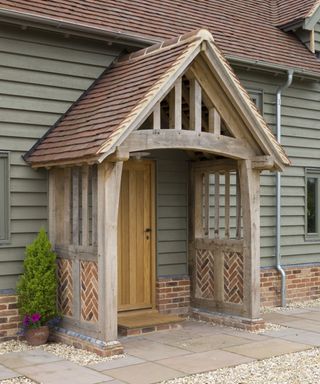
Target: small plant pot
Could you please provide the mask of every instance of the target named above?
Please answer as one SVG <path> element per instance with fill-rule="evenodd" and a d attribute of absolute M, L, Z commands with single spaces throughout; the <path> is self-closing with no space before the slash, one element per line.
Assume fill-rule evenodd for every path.
<path fill-rule="evenodd" d="M 28 344 L 33 346 L 37 346 L 42 345 L 47 343 L 49 335 L 49 327 L 46 325 L 38 328 L 30 329 L 28 329 L 25 333 L 25 338 Z"/>

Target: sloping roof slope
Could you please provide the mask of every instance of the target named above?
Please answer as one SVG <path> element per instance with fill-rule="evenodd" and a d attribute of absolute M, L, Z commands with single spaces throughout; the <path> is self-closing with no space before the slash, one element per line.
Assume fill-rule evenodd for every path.
<path fill-rule="evenodd" d="M 126 56 L 107 70 L 65 115 L 26 156 L 26 160 L 36 166 L 50 165 L 59 162 L 65 163 L 81 161 L 101 161 L 102 153 L 112 153 L 125 138 L 134 122 L 147 107 L 151 108 L 165 91 L 164 86 L 168 86 L 169 80 L 182 75 L 192 61 L 200 52 L 202 43 L 206 41 L 217 59 L 232 86 L 237 92 L 237 97 L 249 111 L 254 121 L 255 128 L 262 134 L 267 145 L 276 155 L 281 164 L 290 164 L 282 148 L 276 141 L 272 133 L 250 99 L 247 93 L 241 86 L 239 81 L 219 50 L 214 44 L 213 39 L 208 31 L 200 30 L 179 37 Z"/>
<path fill-rule="evenodd" d="M 320 75 L 320 62 L 294 35 L 280 30 L 274 23 L 274 17 L 279 6 L 281 22 L 300 16 L 304 9 L 309 13 L 312 0 L 268 0 L 264 1 L 250 0 L 230 0 L 226 1 L 216 0 L 134 0 L 92 0 L 88 1 L 74 0 L 0 0 L 0 9 L 12 10 L 19 13 L 35 15 L 41 17 L 43 21 L 48 20 L 56 20 L 62 27 L 64 22 L 90 27 L 100 30 L 146 38 L 162 41 L 200 28 L 207 28 L 213 35 L 216 42 L 224 54 L 241 59 L 254 60 L 314 73 Z"/>
<path fill-rule="evenodd" d="M 285 24 L 301 21 L 310 16 L 316 9 L 316 8 L 320 6 L 320 0 L 275 0 L 274 8 L 276 13 L 275 18 L 275 23 L 278 25 L 287 25 Z"/>

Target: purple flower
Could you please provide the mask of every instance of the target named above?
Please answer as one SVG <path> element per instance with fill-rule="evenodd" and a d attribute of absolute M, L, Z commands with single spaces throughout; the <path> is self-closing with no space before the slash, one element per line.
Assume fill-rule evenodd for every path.
<path fill-rule="evenodd" d="M 31 319 L 33 323 L 35 323 L 39 321 L 41 317 L 41 314 L 37 313 L 33 313 L 35 314 L 32 314 Z"/>
<path fill-rule="evenodd" d="M 30 323 L 30 317 L 29 315 L 25 315 L 25 316 L 23 320 L 23 325 L 24 327 L 28 327 Z"/>

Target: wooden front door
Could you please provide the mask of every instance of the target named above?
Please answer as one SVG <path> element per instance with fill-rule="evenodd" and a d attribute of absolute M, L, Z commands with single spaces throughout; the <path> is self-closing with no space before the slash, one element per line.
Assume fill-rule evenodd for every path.
<path fill-rule="evenodd" d="M 154 308 L 154 286 L 155 282 L 154 273 L 154 249 L 155 239 L 154 216 L 154 193 L 153 189 L 154 181 L 154 165 L 152 161 L 142 160 L 130 160 L 124 164 L 122 177 L 119 210 L 118 233 L 118 310 L 121 311 Z"/>

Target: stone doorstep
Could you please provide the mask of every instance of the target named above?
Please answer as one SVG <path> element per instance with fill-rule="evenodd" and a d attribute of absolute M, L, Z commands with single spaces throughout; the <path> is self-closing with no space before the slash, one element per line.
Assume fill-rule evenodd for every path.
<path fill-rule="evenodd" d="M 192 307 L 190 317 L 195 319 L 209 323 L 231 327 L 238 328 L 249 331 L 257 331 L 265 329 L 266 322 L 262 318 L 256 319 L 242 318 L 244 317 L 223 314 L 210 312 L 206 312 L 193 308 Z"/>
<path fill-rule="evenodd" d="M 134 316 L 130 315 L 126 316 L 119 316 L 118 323 L 118 334 L 121 336 L 133 336 L 140 335 L 148 333 L 181 328 L 181 323 L 185 321 L 184 317 L 173 315 L 167 315 L 156 313 L 150 313 Z"/>

